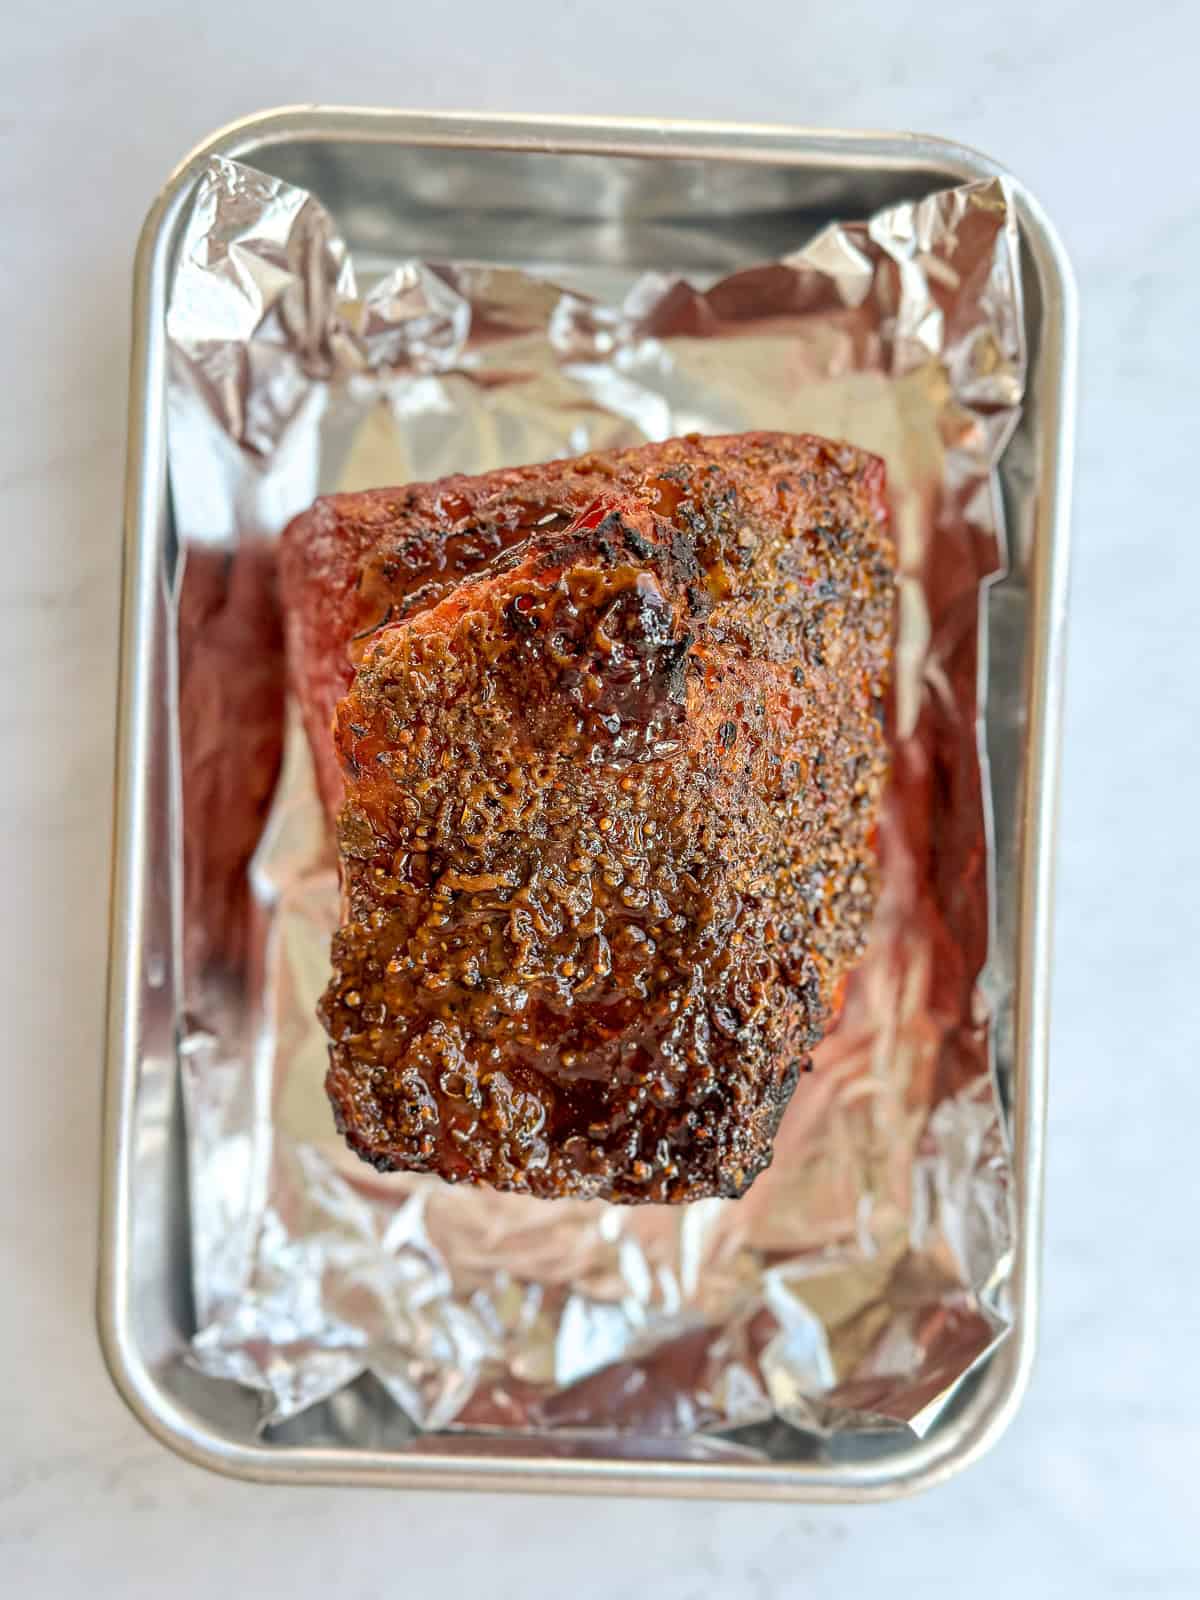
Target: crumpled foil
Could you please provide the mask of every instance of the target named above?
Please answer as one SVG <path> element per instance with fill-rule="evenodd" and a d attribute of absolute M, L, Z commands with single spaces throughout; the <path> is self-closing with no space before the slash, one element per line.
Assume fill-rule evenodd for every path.
<path fill-rule="evenodd" d="M 361 286 L 331 220 L 314 197 L 233 162 L 214 159 L 202 181 L 170 294 L 170 481 L 183 570 L 177 587 L 182 956 L 188 985 L 179 1043 L 188 1129 L 198 1367 L 261 1391 L 266 1426 L 367 1381 L 372 1405 L 399 1406 L 411 1429 L 620 1437 L 629 1450 L 676 1443 L 777 1454 L 781 1431 L 926 1430 L 963 1378 L 1006 1333 L 1013 1234 L 1010 1163 L 989 1035 L 1011 980 L 989 953 L 991 847 L 979 701 L 982 593 L 1004 564 L 995 464 L 1017 420 L 1025 373 L 1016 226 L 1003 182 L 972 184 L 822 231 L 791 254 L 704 284 L 659 272 L 630 274 L 619 295 L 590 293 L 585 271 L 548 281 L 534 272 L 479 263 L 402 261 Z M 849 987 L 843 1019 L 800 1085 L 778 1136 L 774 1164 L 741 1200 L 639 1208 L 505 1196 L 416 1175 L 377 1175 L 341 1147 L 322 1090 L 326 1043 L 314 1016 L 337 912 L 337 876 L 297 718 L 286 710 L 272 543 L 284 522 L 321 491 L 431 478 L 673 436 L 761 428 L 840 435 L 886 458 L 901 572 L 892 719 L 893 772 L 881 826 L 882 894 L 867 955 Z"/>

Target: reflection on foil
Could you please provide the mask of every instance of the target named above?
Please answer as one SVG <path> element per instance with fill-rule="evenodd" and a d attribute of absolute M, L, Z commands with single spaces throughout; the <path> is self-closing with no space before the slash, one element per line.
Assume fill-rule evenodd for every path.
<path fill-rule="evenodd" d="M 700 287 L 659 273 L 636 278 L 618 305 L 520 270 L 464 263 L 401 263 L 360 293 L 343 246 L 315 199 L 220 159 L 203 181 L 171 296 L 171 480 L 186 569 L 206 603 L 180 607 L 181 756 L 188 1005 L 181 1053 L 189 1126 L 198 1366 L 263 1391 L 265 1422 L 286 1419 L 369 1373 L 416 1428 L 713 1437 L 736 1430 L 748 1450 L 774 1450 L 780 1423 L 814 1432 L 928 1426 L 958 1384 L 1005 1333 L 1012 1243 L 1009 1159 L 990 1063 L 988 1010 L 978 983 L 988 952 L 990 863 L 977 699 L 981 589 L 1003 566 L 994 467 L 1018 415 L 1025 370 L 1015 225 L 1002 183 L 974 184 L 824 231 L 797 253 Z M 431 1177 L 374 1174 L 340 1146 L 322 1091 L 326 1044 L 314 1017 L 337 911 L 336 875 L 298 722 L 289 716 L 272 815 L 258 839 L 265 775 L 278 758 L 282 680 L 262 541 L 320 490 L 429 478 L 672 436 L 755 428 L 839 434 L 886 457 L 901 570 L 891 786 L 880 831 L 884 886 L 868 955 L 851 982 L 843 1019 L 785 1116 L 772 1167 L 742 1200 L 631 1209 L 452 1188 Z M 254 689 L 216 694 L 223 654 L 228 679 Z M 988 992 L 1003 995 L 1009 977 L 992 966 Z"/>

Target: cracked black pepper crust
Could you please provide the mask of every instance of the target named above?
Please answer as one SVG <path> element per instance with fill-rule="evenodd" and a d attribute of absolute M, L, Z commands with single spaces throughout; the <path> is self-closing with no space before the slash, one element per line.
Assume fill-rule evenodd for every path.
<path fill-rule="evenodd" d="M 875 895 L 874 831 L 886 760 L 881 713 L 889 666 L 894 580 L 880 461 L 853 448 L 808 437 L 756 434 L 687 440 L 398 492 L 426 544 L 487 530 L 508 503 L 509 534 L 473 575 L 433 587 L 424 606 L 382 604 L 333 723 L 345 795 L 337 825 L 346 917 L 333 942 L 333 976 L 320 1007 L 332 1044 L 327 1086 L 339 1127 L 355 1152 L 381 1169 L 411 1169 L 538 1195 L 671 1202 L 741 1194 L 770 1160 L 773 1135 L 799 1076 L 838 1007 L 842 979 L 861 953 Z M 380 562 L 360 559 L 378 591 Z"/>

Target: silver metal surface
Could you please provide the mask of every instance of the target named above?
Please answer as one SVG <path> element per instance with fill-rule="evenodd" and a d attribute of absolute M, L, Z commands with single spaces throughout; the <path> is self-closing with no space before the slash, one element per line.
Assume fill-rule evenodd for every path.
<path fill-rule="evenodd" d="M 981 600 L 1006 569 L 997 464 L 1020 417 L 1027 363 L 1017 221 L 1003 179 L 959 185 L 817 228 L 785 209 L 772 223 L 798 250 L 735 218 L 727 248 L 753 258 L 714 276 L 695 257 L 714 253 L 709 182 L 703 218 L 659 216 L 652 167 L 624 179 L 612 258 L 597 270 L 588 218 L 527 229 L 518 258 L 497 265 L 489 186 L 468 166 L 452 173 L 455 211 L 485 214 L 470 244 L 485 260 L 393 260 L 368 288 L 318 195 L 219 156 L 200 179 L 167 303 L 169 472 L 182 575 L 163 587 L 178 676 L 167 732 L 178 755 L 184 889 L 179 1058 L 188 1153 L 196 1369 L 259 1391 L 264 1438 L 360 1440 L 370 1411 L 402 1411 L 416 1431 L 610 1439 L 614 1455 L 655 1444 L 709 1459 L 794 1459 L 797 1434 L 927 1433 L 966 1376 L 1007 1334 L 1013 1228 L 1007 1128 L 991 1047 L 1012 1000 L 1011 945 L 991 932 L 1011 901 L 1012 849 L 987 827 L 991 777 L 976 735 L 982 717 L 992 767 L 1017 774 L 1025 736 L 1017 677 L 1028 607 L 1021 590 L 1007 591 L 1001 627 Z M 899 563 L 889 780 L 879 830 L 881 896 L 839 1020 L 777 1130 L 771 1167 L 739 1203 L 662 1207 L 553 1204 L 415 1174 L 384 1177 L 345 1151 L 322 1086 L 329 1045 L 316 1014 L 338 916 L 338 878 L 304 733 L 293 719 L 278 782 L 273 775 L 284 725 L 283 649 L 273 601 L 278 530 L 320 492 L 413 482 L 636 441 L 769 426 L 847 437 L 883 458 Z M 412 183 L 376 220 L 401 250 L 425 226 Z M 654 205 L 657 269 L 622 268 L 620 252 L 641 244 Z M 353 1425 L 328 1402 L 357 1386 Z M 671 265 L 687 239 L 694 262 L 683 276 Z M 542 199 L 532 173 L 516 204 Z M 556 245 L 552 279 L 542 261 L 547 235 Z"/>
<path fill-rule="evenodd" d="M 395 1435 L 349 1396 L 326 1442 L 256 1441 L 253 1397 L 190 1372 L 180 1355 L 191 1330 L 182 1145 L 176 1101 L 173 896 L 168 892 L 170 785 L 163 734 L 169 657 L 163 636 L 159 573 L 171 570 L 163 433 L 165 289 L 184 214 L 202 164 L 211 153 L 234 155 L 320 193 L 356 254 L 388 250 L 377 220 L 403 203 L 409 249 L 414 219 L 429 232 L 414 248 L 451 254 L 486 226 L 490 249 L 528 213 L 537 168 L 539 253 L 624 268 L 664 258 L 698 271 L 722 269 L 729 251 L 759 238 L 763 253 L 831 213 L 850 217 L 950 182 L 992 176 L 997 169 L 977 156 L 929 140 L 768 130 L 409 117 L 386 113 L 276 113 L 220 134 L 182 168 L 150 216 L 139 254 L 131 424 L 122 716 L 113 914 L 113 958 L 100 1315 L 113 1377 L 144 1421 L 185 1454 L 248 1477 L 858 1499 L 931 1482 L 985 1447 L 1014 1409 L 1031 1360 L 1036 1300 L 1048 909 L 1074 328 L 1070 275 L 1032 200 L 1015 187 L 1027 268 L 1026 315 L 1032 369 L 1025 418 L 1002 463 L 1013 569 L 991 598 L 996 654 L 1006 691 L 1023 695 L 1028 742 L 1017 772 L 995 774 L 996 825 L 1017 866 L 1018 892 L 1001 903 L 1000 938 L 1016 978 L 1013 1028 L 999 1039 L 1004 1081 L 1009 1083 L 1020 1241 L 1013 1288 L 1016 1331 L 920 1443 L 881 1436 L 783 1461 L 699 1460 L 650 1440 L 643 1456 L 609 1456 L 607 1443 Z M 438 203 L 464 162 L 485 173 L 490 210 L 461 217 Z M 1006 589 L 1033 618 L 1016 657 L 1004 655 Z"/>

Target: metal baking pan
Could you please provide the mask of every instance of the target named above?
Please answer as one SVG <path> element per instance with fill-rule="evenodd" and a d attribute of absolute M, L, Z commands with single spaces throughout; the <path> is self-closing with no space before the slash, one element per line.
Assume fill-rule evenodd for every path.
<path fill-rule="evenodd" d="M 1063 658 L 1077 319 L 1070 267 L 1037 202 L 1011 179 L 1022 237 L 1030 373 L 1025 413 L 1000 467 L 1011 532 L 1010 570 L 990 602 L 1003 615 L 1004 592 L 1022 591 L 1028 626 L 1005 667 L 1007 687 L 1023 699 L 1025 745 L 1017 767 L 993 772 L 993 817 L 1004 866 L 995 928 L 1016 978 L 1012 1024 L 997 1041 L 1016 1172 L 1018 1247 L 1012 1282 L 1014 1329 L 922 1439 L 884 1434 L 771 1462 L 691 1460 L 646 1449 L 615 1456 L 600 1442 L 432 1435 L 399 1449 L 350 1410 L 333 1438 L 258 1437 L 253 1400 L 234 1385 L 202 1377 L 184 1361 L 191 1325 L 185 1156 L 176 1070 L 177 999 L 172 990 L 172 774 L 167 733 L 170 667 L 161 569 L 173 536 L 167 475 L 164 316 L 170 273 L 196 181 L 210 155 L 232 156 L 318 193 L 360 257 L 396 254 L 388 229 L 402 202 L 422 219 L 426 252 L 453 255 L 485 229 L 497 258 L 527 249 L 531 219 L 548 260 L 558 248 L 619 269 L 663 263 L 679 268 L 720 263 L 722 241 L 751 241 L 767 252 L 831 216 L 852 218 L 943 185 L 1007 175 L 983 155 L 924 136 L 627 120 L 521 118 L 304 108 L 263 113 L 218 132 L 184 160 L 150 210 L 138 249 L 135 277 L 124 557 L 125 569 L 112 899 L 98 1314 L 105 1357 L 117 1388 L 149 1430 L 190 1460 L 239 1477 L 270 1481 L 850 1501 L 885 1498 L 935 1483 L 979 1456 L 1000 1434 L 1017 1408 L 1033 1362 L 1038 1301 L 1053 853 Z M 661 186 L 678 216 L 704 227 L 662 230 L 645 198 Z M 486 194 L 486 211 L 452 203 L 462 193 Z M 680 259 L 690 240 L 703 239 L 704 262 Z"/>

